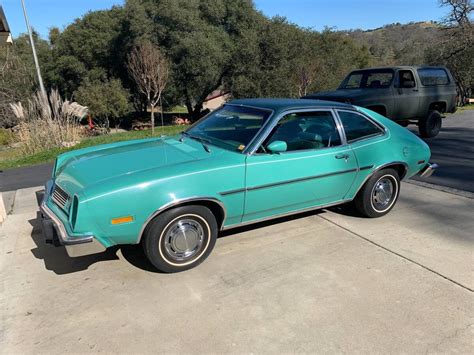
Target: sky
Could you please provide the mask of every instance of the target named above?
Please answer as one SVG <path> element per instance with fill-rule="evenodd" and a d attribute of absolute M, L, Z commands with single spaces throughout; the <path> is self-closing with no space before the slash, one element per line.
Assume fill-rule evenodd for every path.
<path fill-rule="evenodd" d="M 280 15 L 286 17 L 289 21 L 304 27 L 309 27 L 315 30 L 321 30 L 326 26 L 340 30 L 353 29 L 374 29 L 390 23 L 403 23 L 434 20 L 439 21 L 446 15 L 447 9 L 439 8 L 437 0 L 254 0 L 256 7 L 266 15 L 271 16 Z M 119 0 L 25 0 L 28 13 L 32 27 L 40 33 L 42 37 L 46 38 L 50 27 L 64 28 L 74 20 L 91 10 L 107 9 L 114 5 L 124 4 Z M 0 0 L 0 4 L 3 8 L 14 37 L 26 30 L 21 4 L 21 0 Z"/>

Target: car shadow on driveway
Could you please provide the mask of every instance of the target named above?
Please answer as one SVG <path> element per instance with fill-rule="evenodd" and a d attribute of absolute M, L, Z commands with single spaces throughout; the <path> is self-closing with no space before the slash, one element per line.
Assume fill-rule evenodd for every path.
<path fill-rule="evenodd" d="M 33 227 L 31 234 L 31 237 L 36 246 L 35 248 L 31 249 L 32 254 L 38 259 L 43 260 L 46 269 L 52 271 L 58 275 L 62 275 L 86 270 L 93 264 L 103 261 L 117 260 L 119 259 L 116 254 L 118 248 L 109 248 L 103 253 L 73 258 L 69 257 L 64 247 L 57 247 L 46 243 L 42 234 L 41 225 L 41 216 L 39 210 L 36 218 L 28 221 Z"/>
<path fill-rule="evenodd" d="M 135 267 L 150 272 L 158 272 L 148 260 L 143 251 L 141 245 L 127 245 L 112 247 L 101 253 L 79 257 L 69 257 L 64 247 L 57 247 L 46 243 L 42 234 L 41 225 L 41 215 L 38 210 L 36 218 L 28 221 L 32 226 L 31 238 L 35 244 L 35 248 L 31 249 L 32 254 L 38 259 L 43 260 L 46 269 L 52 271 L 58 275 L 62 275 L 79 272 L 86 270 L 95 263 L 118 260 L 122 260 L 116 253 L 120 250 L 122 255 L 125 260 Z"/>
<path fill-rule="evenodd" d="M 142 270 L 155 273 L 160 273 L 148 260 L 145 255 L 141 245 L 125 245 L 112 247 L 101 253 L 79 257 L 69 257 L 64 247 L 57 247 L 46 243 L 42 234 L 41 225 L 41 215 L 38 210 L 36 218 L 28 221 L 33 226 L 31 237 L 36 247 L 30 250 L 36 258 L 43 260 L 46 269 L 52 271 L 58 275 L 62 275 L 80 272 L 86 270 L 95 263 L 120 260 L 124 259 L 133 266 Z M 219 233 L 218 238 L 224 238 L 248 231 L 266 227 L 272 225 L 317 215 L 323 213 L 325 209 L 317 209 L 317 210 L 306 212 L 240 227 Z M 336 207 L 330 209 L 334 212 L 354 216 L 359 216 L 355 210 L 349 205 L 344 205 Z M 123 259 L 116 255 L 120 249 Z"/>
<path fill-rule="evenodd" d="M 37 248 L 31 249 L 32 254 L 38 259 L 43 260 L 46 269 L 54 272 L 59 275 L 67 274 L 86 270 L 93 264 L 103 261 L 118 260 L 118 256 L 116 255 L 118 247 L 109 248 L 105 252 L 86 256 L 73 258 L 69 257 L 64 247 L 56 247 L 50 244 L 47 244 L 42 233 L 41 212 L 37 211 L 36 218 L 28 221 L 32 227 L 31 237 Z M 40 205 L 44 195 L 44 189 L 36 192 L 37 205 Z"/>
<path fill-rule="evenodd" d="M 292 215 L 277 218 L 257 223 L 235 228 L 221 232 L 218 238 L 223 238 L 244 232 L 261 228 L 290 221 L 301 219 L 312 216 L 316 216 L 323 213 L 327 210 L 340 214 L 354 217 L 358 217 L 365 218 L 358 212 L 357 212 L 351 203 L 349 203 L 329 208 L 317 209 Z"/>

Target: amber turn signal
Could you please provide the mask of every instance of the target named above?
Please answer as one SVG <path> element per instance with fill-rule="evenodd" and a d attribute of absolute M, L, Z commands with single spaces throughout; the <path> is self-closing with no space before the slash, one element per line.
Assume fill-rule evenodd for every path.
<path fill-rule="evenodd" d="M 133 220 L 133 216 L 125 216 L 123 217 L 115 218 L 111 220 L 111 224 L 115 225 L 125 223 L 134 221 Z"/>

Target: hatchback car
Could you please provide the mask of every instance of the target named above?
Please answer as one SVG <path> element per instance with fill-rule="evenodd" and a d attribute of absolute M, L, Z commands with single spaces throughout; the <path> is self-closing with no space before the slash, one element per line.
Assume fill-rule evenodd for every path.
<path fill-rule="evenodd" d="M 287 99 L 246 99 L 232 101 L 206 116 L 178 135 L 115 143 L 76 150 L 58 156 L 51 179 L 47 184 L 42 206 L 45 237 L 57 245 L 64 245 L 70 256 L 79 256 L 103 251 L 110 246 L 125 244 L 142 244 L 147 257 L 156 268 L 164 272 L 176 272 L 194 267 L 206 259 L 214 247 L 219 231 L 305 211 L 353 202 L 363 216 L 380 218 L 392 209 L 400 193 L 400 181 L 416 174 L 430 176 L 435 166 L 429 163 L 430 151 L 425 143 L 409 131 L 375 112 L 347 104 L 315 100 Z"/>

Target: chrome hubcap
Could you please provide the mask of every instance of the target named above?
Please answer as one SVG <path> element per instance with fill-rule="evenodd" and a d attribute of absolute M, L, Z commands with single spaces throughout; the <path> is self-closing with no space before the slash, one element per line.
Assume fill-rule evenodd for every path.
<path fill-rule="evenodd" d="M 165 236 L 165 248 L 168 255 L 173 259 L 177 261 L 182 261 L 190 259 L 198 253 L 202 248 L 204 237 L 204 232 L 200 223 L 192 219 L 180 219 L 170 226 Z"/>
<path fill-rule="evenodd" d="M 394 192 L 394 186 L 392 180 L 386 177 L 384 177 L 377 182 L 374 187 L 372 195 L 372 202 L 375 209 L 380 210 L 384 210 L 391 202 Z"/>

